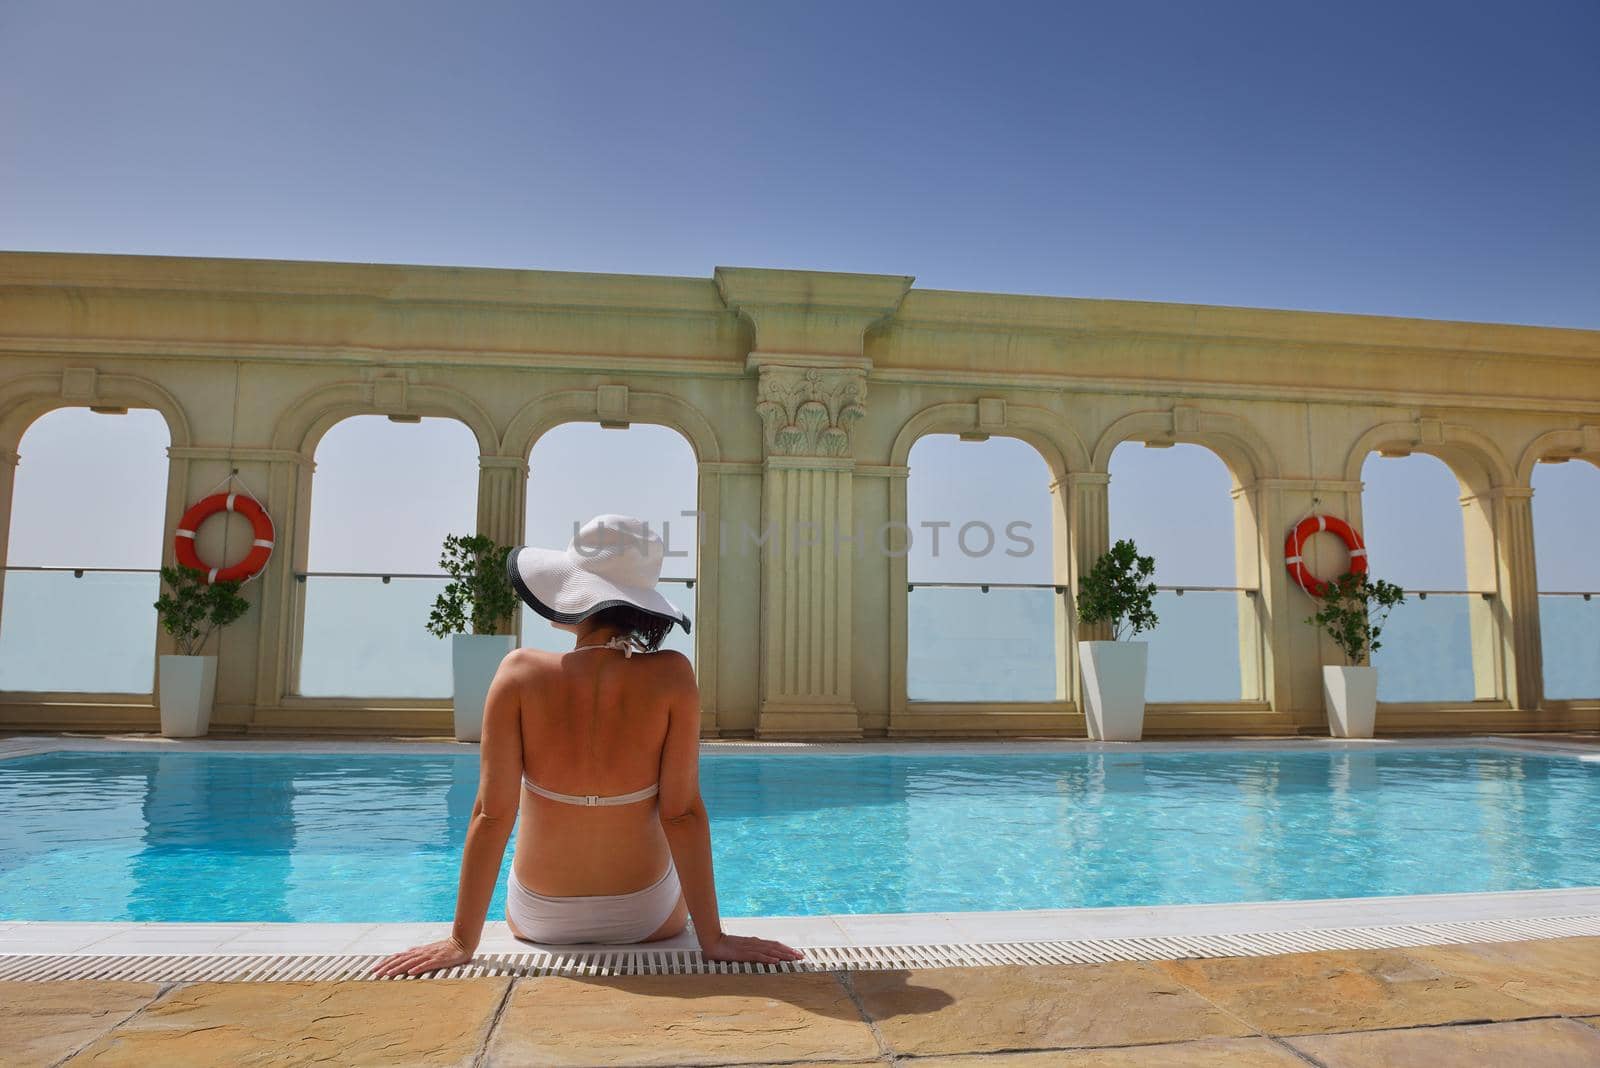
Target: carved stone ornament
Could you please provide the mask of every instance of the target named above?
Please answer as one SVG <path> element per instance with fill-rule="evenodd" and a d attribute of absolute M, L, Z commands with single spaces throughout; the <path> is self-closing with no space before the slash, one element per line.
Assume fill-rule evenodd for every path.
<path fill-rule="evenodd" d="M 850 455 L 850 428 L 865 415 L 866 375 L 860 370 L 807 368 L 762 367 L 759 378 L 757 413 L 763 422 L 768 455 L 842 457 Z"/>

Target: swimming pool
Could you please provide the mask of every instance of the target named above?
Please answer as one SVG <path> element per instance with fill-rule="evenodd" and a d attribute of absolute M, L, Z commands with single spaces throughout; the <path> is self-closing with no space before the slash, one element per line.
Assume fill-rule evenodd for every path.
<path fill-rule="evenodd" d="M 929 912 L 1181 904 L 1600 886 L 1600 839 L 1591 832 L 1600 803 L 1600 763 L 1491 748 L 1394 748 L 1351 751 L 1167 751 L 1012 754 L 713 754 L 701 761 L 722 907 L 727 916 Z M 0 760 L 0 919 L 175 921 L 436 921 L 452 917 L 459 854 L 476 787 L 476 756 L 395 754 L 56 752 Z M 504 914 L 499 888 L 490 915 Z"/>

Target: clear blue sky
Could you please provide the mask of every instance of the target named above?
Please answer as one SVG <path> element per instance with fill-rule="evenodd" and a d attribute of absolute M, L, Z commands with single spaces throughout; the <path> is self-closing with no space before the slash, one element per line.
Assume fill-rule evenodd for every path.
<path fill-rule="evenodd" d="M 1600 3 L 1577 2 L 964 4 L 814 3 L 96 3 L 0 1 L 0 248 L 433 263 L 705 276 L 717 263 L 911 273 L 926 287 L 1198 302 L 1600 327 Z"/>
<path fill-rule="evenodd" d="M 448 264 L 707 276 L 717 264 L 910 273 L 925 287 L 1283 307 L 1600 328 L 1600 3 L 1446 3 L 794 4 L 0 3 L 0 248 Z M 319 455 L 314 568 L 353 569 L 375 543 L 391 556 L 381 567 L 429 570 L 442 526 L 470 526 L 475 488 L 470 440 L 460 428 L 369 420 L 331 433 Z M 165 430 L 116 420 L 61 412 L 24 439 L 12 561 L 151 565 L 161 543 L 135 502 L 159 499 Z M 1121 449 L 1113 483 L 1114 529 L 1158 546 L 1163 582 L 1231 582 L 1225 472 L 1207 453 Z M 1432 548 L 1459 528 L 1455 484 L 1417 458 L 1368 464 L 1367 528 L 1379 570 L 1410 585 L 1447 586 L 1459 560 Z M 616 436 L 616 477 L 578 485 L 536 461 L 531 540 L 564 541 L 572 517 L 613 509 L 667 517 L 694 488 L 683 451 L 642 450 L 665 466 L 641 474 Z M 1600 471 L 1573 464 L 1540 471 L 1541 580 L 1560 588 L 1600 588 L 1582 533 L 1600 523 Z M 411 485 L 435 485 L 434 510 L 399 533 L 372 527 L 385 465 Z M 104 535 L 106 509 L 71 519 L 64 488 L 90 482 L 127 497 L 128 537 Z M 1162 541 L 1161 518 L 1176 493 L 1201 501 L 1217 538 Z M 984 449 L 927 443 L 950 452 L 952 486 L 982 483 Z M 988 492 L 1039 518 L 1038 480 L 1021 474 Z M 930 506 L 982 515 L 994 502 L 957 500 L 913 485 Z M 1037 578 L 1026 563 L 1000 577 Z"/>

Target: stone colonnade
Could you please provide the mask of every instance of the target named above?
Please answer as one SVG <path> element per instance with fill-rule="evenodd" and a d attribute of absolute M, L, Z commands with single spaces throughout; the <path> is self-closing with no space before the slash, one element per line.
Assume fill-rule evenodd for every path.
<path fill-rule="evenodd" d="M 1012 704 L 926 703 L 906 699 L 907 562 L 891 548 L 905 519 L 909 450 L 926 433 L 1017 437 L 1036 448 L 1052 470 L 1054 580 L 1068 588 L 1108 544 L 1108 462 L 1120 442 L 1201 444 L 1224 460 L 1234 479 L 1237 568 L 1251 634 L 1240 670 L 1260 683 L 1252 701 L 1151 707 L 1148 734 L 1312 733 L 1324 730 L 1319 668 L 1338 654 L 1303 621 L 1312 606 L 1282 566 L 1285 531 L 1313 508 L 1361 523 L 1361 466 L 1369 453 L 1432 453 L 1460 480 L 1471 588 L 1483 593 L 1473 615 L 1477 700 L 1382 708 L 1380 731 L 1563 729 L 1600 724 L 1600 703 L 1543 699 L 1530 481 L 1535 462 L 1600 458 L 1600 334 L 1578 330 L 918 290 L 907 277 L 723 268 L 708 280 L 379 265 L 4 252 L 0 257 L 0 554 L 3 558 L 20 440 L 31 421 L 56 407 L 155 408 L 172 434 L 165 526 L 232 469 L 264 493 L 279 534 L 271 565 L 247 590 L 254 610 L 221 635 L 216 731 L 444 733 L 447 701 L 307 698 L 294 693 L 313 460 L 321 435 L 352 414 L 457 418 L 479 442 L 478 529 L 505 543 L 519 542 L 531 447 L 546 430 L 570 421 L 665 424 L 686 436 L 698 458 L 702 543 L 697 581 L 697 654 L 707 734 L 767 736 L 1082 734 L 1075 639 L 1086 636 L 1063 597 L 1055 619 L 1060 662 L 1055 700 Z M 156 722 L 151 694 L 0 693 L 0 728 L 146 729 Z M 1315 539 L 1318 572 L 1336 572 L 1343 553 Z M 221 554 L 220 522 L 200 534 L 202 555 Z"/>

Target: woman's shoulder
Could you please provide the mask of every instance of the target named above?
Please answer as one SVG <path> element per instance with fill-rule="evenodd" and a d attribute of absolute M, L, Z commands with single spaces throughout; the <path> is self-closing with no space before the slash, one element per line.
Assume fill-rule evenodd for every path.
<path fill-rule="evenodd" d="M 520 678 L 526 678 L 559 668 L 560 654 L 532 648 L 520 647 L 512 650 L 503 658 L 497 672 Z"/>
<path fill-rule="evenodd" d="M 693 665 L 689 658 L 679 650 L 671 649 L 662 649 L 649 654 L 645 659 L 652 662 L 661 670 L 666 673 L 693 678 Z"/>

